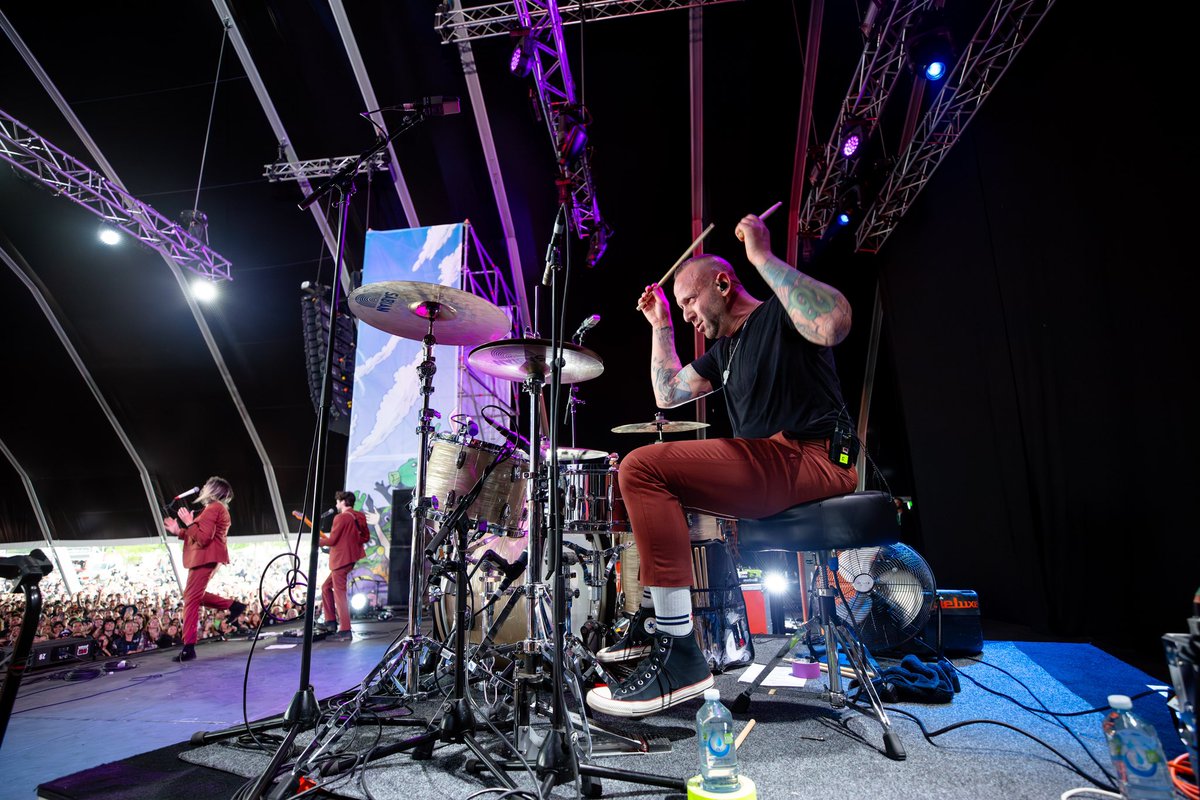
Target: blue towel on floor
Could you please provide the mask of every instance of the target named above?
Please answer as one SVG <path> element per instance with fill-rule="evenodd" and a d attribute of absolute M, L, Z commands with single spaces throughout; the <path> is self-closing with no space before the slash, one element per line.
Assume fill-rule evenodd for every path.
<path fill-rule="evenodd" d="M 907 701 L 930 703 L 949 703 L 961 687 L 954 667 L 944 658 L 932 663 L 923 662 L 915 655 L 911 654 L 904 657 L 899 665 L 883 670 L 876 684 L 881 694 L 888 702 Z"/>

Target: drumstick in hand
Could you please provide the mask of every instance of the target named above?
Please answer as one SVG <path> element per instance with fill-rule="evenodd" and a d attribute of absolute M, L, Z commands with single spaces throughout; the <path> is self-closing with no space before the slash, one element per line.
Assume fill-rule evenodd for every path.
<path fill-rule="evenodd" d="M 677 260 L 660 279 L 658 283 L 660 286 L 668 280 L 674 272 L 692 253 L 714 228 L 714 223 L 710 223 L 704 230 L 691 244 Z M 636 307 L 640 310 L 640 304 Z"/>
<path fill-rule="evenodd" d="M 766 211 L 759 215 L 759 219 L 764 221 L 782 206 L 782 201 L 778 201 L 773 205 Z"/>

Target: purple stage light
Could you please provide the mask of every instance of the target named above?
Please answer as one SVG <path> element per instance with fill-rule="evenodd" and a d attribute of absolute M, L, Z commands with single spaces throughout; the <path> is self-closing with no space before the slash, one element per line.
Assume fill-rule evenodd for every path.
<path fill-rule="evenodd" d="M 861 142 L 860 135 L 856 133 L 852 133 L 844 142 L 842 150 L 842 155 L 847 158 L 853 155 L 857 150 Z"/>

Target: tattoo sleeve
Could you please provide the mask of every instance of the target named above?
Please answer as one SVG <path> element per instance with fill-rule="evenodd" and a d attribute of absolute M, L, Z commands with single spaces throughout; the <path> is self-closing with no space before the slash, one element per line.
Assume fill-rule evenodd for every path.
<path fill-rule="evenodd" d="M 840 343 L 849 332 L 851 321 L 851 307 L 841 291 L 808 276 L 773 255 L 757 268 L 765 282 L 780 300 L 794 326 L 800 334 L 813 343 L 825 346 L 830 346 Z"/>
<path fill-rule="evenodd" d="M 675 348 L 673 329 L 670 325 L 655 328 L 652 335 L 651 368 L 651 381 L 657 405 L 663 408 L 675 406 L 691 398 L 692 394 L 686 387 L 680 385 L 679 374 L 683 369 Z"/>

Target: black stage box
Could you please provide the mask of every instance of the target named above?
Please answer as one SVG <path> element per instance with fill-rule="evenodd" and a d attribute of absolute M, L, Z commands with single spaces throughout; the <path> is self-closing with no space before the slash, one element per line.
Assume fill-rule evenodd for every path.
<path fill-rule="evenodd" d="M 974 655 L 982 652 L 983 642 L 979 601 L 975 590 L 965 590 L 938 589 L 937 594 L 937 608 L 928 621 L 921 638 L 928 643 L 940 643 L 942 651 L 948 655 Z"/>
<path fill-rule="evenodd" d="M 28 670 L 36 670 L 81 661 L 95 661 L 96 646 L 93 639 L 69 637 L 33 643 L 27 665 Z M 6 655 L 11 653 L 11 648 L 3 648 Z"/>

